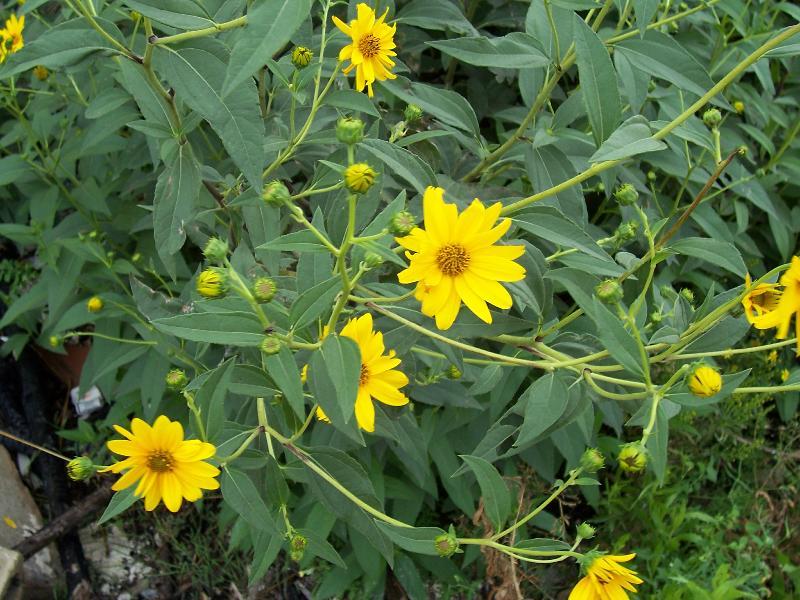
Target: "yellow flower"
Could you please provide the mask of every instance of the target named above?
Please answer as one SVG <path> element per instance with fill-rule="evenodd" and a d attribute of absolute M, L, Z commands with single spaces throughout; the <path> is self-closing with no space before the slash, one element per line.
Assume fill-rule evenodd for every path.
<path fill-rule="evenodd" d="M 131 432 L 115 424 L 115 430 L 128 439 L 108 441 L 107 445 L 110 451 L 128 457 L 103 470 L 115 473 L 125 472 L 111 488 L 116 491 L 126 489 L 138 481 L 135 496 L 145 498 L 145 509 L 152 512 L 162 500 L 170 512 L 178 512 L 184 498 L 191 503 L 202 498 L 202 489 L 213 490 L 220 488 L 216 478 L 221 471 L 205 461 L 215 455 L 216 449 L 214 445 L 198 440 L 184 440 L 184 432 L 180 423 L 163 415 L 158 417 L 152 427 L 142 420 L 135 417 L 131 423 Z"/>
<path fill-rule="evenodd" d="M 793 256 L 790 267 L 780 278 L 780 285 L 784 287 L 776 306 L 753 319 L 752 324 L 759 329 L 777 328 L 776 337 L 781 340 L 787 337 L 793 316 L 798 316 L 795 320 L 796 334 L 798 338 L 797 351 L 800 355 L 800 258 Z"/>
<path fill-rule="evenodd" d="M 97 313 L 101 311 L 104 307 L 104 303 L 102 299 L 97 296 L 92 296 L 87 302 L 87 310 L 92 313 Z"/>
<path fill-rule="evenodd" d="M 483 321 L 491 323 L 493 319 L 486 302 L 503 310 L 512 307 L 512 298 L 501 282 L 513 282 L 523 279 L 527 271 L 513 260 L 524 254 L 524 246 L 503 246 L 495 244 L 510 228 L 511 222 L 508 218 L 497 223 L 502 206 L 499 202 L 487 208 L 477 198 L 459 215 L 456 205 L 444 203 L 442 188 L 428 187 L 423 198 L 424 228 L 415 227 L 407 237 L 397 238 L 399 244 L 411 252 L 405 252 L 411 266 L 397 274 L 401 284 L 417 282 L 416 298 L 421 302 L 423 314 L 435 318 L 437 327 L 444 330 L 450 328 L 459 313 L 462 302 Z"/>
<path fill-rule="evenodd" d="M 16 15 L 12 14 L 5 22 L 5 29 L 3 30 L 4 45 L 9 42 L 9 50 L 11 54 L 15 53 L 24 47 L 23 31 L 25 22 L 25 17 L 24 15 L 18 19 Z"/>
<path fill-rule="evenodd" d="M 767 361 L 771 364 L 776 364 L 778 357 L 778 355 L 777 350 L 773 350 L 768 354 L 767 359 Z"/>
<path fill-rule="evenodd" d="M 339 54 L 339 61 L 350 60 L 351 64 L 344 69 L 343 73 L 348 74 L 354 69 L 356 70 L 356 90 L 361 91 L 366 87 L 369 97 L 373 96 L 372 84 L 376 81 L 397 78 L 390 70 L 396 63 L 389 57 L 396 56 L 394 38 L 396 25 L 387 25 L 384 21 L 389 9 L 377 20 L 375 11 L 365 3 L 359 3 L 357 7 L 357 18 L 346 24 L 334 15 L 333 22 L 340 30 L 352 39 L 352 43 L 343 47 Z"/>
<path fill-rule="evenodd" d="M 736 101 L 733 103 L 733 107 L 736 113 L 740 114 L 740 115 L 744 113 L 746 108 L 744 102 L 740 101 Z"/>
<path fill-rule="evenodd" d="M 586 569 L 586 574 L 573 589 L 568 600 L 627 600 L 629 596 L 625 590 L 636 593 L 635 585 L 642 584 L 643 580 L 638 577 L 636 572 L 620 564 L 631 560 L 635 557 L 634 553 L 626 555 L 600 555 L 593 559 Z"/>
<path fill-rule="evenodd" d="M 224 279 L 220 271 L 216 269 L 209 268 L 202 271 L 199 275 L 196 281 L 196 289 L 199 294 L 206 298 L 216 298 L 222 295 L 224 288 Z"/>
<path fill-rule="evenodd" d="M 42 81 L 46 80 L 49 76 L 49 71 L 45 66 L 39 65 L 33 68 L 33 73 L 37 80 Z"/>
<path fill-rule="evenodd" d="M 688 380 L 688 386 L 691 392 L 696 396 L 703 398 L 707 398 L 716 394 L 721 390 L 722 384 L 722 378 L 717 370 L 706 365 L 701 365 L 694 369 Z"/>
<path fill-rule="evenodd" d="M 351 192 L 361 194 L 366 193 L 372 186 L 378 174 L 366 163 L 356 163 L 347 167 L 344 173 L 344 179 L 347 189 Z"/>
<path fill-rule="evenodd" d="M 647 464 L 647 458 L 646 449 L 637 442 L 633 442 L 624 445 L 620 451 L 618 458 L 619 466 L 624 472 L 631 473 L 638 473 L 644 470 Z"/>
<path fill-rule="evenodd" d="M 781 371 L 780 378 L 781 376 L 781 381 L 785 383 L 788 379 L 790 375 L 790 371 L 788 369 L 784 369 Z"/>
<path fill-rule="evenodd" d="M 747 320 L 752 324 L 756 324 L 757 319 L 776 309 L 779 303 L 782 293 L 776 284 L 763 283 L 750 290 L 752 282 L 749 274 L 746 275 L 745 285 L 748 291 L 742 300 L 742 304 Z"/>
<path fill-rule="evenodd" d="M 340 336 L 350 338 L 358 345 L 362 360 L 357 398 L 355 404 L 355 414 L 358 425 L 367 432 L 374 432 L 375 411 L 372 398 L 390 406 L 403 406 L 410 401 L 399 389 L 410 383 L 408 377 L 400 371 L 395 369 L 401 362 L 392 349 L 384 355 L 385 348 L 382 333 L 373 329 L 373 319 L 369 312 L 356 319 L 351 319 L 341 331 Z M 329 421 L 323 410 L 318 408 L 316 414 L 320 420 Z"/>

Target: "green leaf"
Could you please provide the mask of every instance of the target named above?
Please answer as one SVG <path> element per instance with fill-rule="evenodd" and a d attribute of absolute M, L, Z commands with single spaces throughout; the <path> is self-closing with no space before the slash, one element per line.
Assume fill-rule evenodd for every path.
<path fill-rule="evenodd" d="M 574 31 L 579 77 L 583 100 L 586 108 L 596 145 L 598 146 L 609 137 L 621 120 L 622 107 L 615 70 L 605 45 L 591 28 L 579 17 L 575 15 Z"/>
<path fill-rule="evenodd" d="M 112 497 L 105 510 L 97 522 L 97 525 L 102 525 L 125 511 L 136 503 L 140 498 L 135 495 L 136 486 L 131 486 L 123 490 L 116 492 Z"/>
<path fill-rule="evenodd" d="M 624 54 L 635 68 L 666 81 L 682 89 L 700 96 L 714 85 L 705 68 L 683 47 L 674 39 L 662 33 L 652 30 L 648 30 L 642 39 L 633 39 L 623 42 L 616 46 L 616 51 Z"/>
<path fill-rule="evenodd" d="M 276 535 L 282 536 L 269 510 L 260 495 L 254 483 L 246 473 L 226 466 L 221 478 L 221 489 L 224 500 L 242 519 L 257 530 L 266 531 Z"/>
<path fill-rule="evenodd" d="M 636 341 L 631 334 L 625 327 L 619 317 L 613 314 L 599 299 L 595 298 L 592 317 L 596 326 L 598 336 L 606 349 L 610 352 L 611 356 L 630 372 L 639 376 L 644 376 L 639 349 Z"/>
<path fill-rule="evenodd" d="M 569 394 L 566 386 L 562 379 L 553 373 L 548 373 L 531 384 L 520 397 L 519 403 L 524 407 L 524 421 L 514 446 L 523 446 L 535 440 L 550 427 L 557 422 L 567 408 Z"/>
<path fill-rule="evenodd" d="M 213 443 L 218 443 L 218 437 L 222 432 L 225 419 L 225 399 L 231 384 L 232 375 L 236 362 L 235 356 L 210 372 L 197 394 L 195 400 L 197 406 L 200 410 L 202 420 L 205 426 L 207 439 Z"/>
<path fill-rule="evenodd" d="M 341 278 L 337 275 L 326 280 L 305 291 L 300 295 L 292 306 L 290 312 L 290 319 L 294 329 L 301 329 L 311 323 L 321 315 L 331 309 L 334 300 L 341 291 Z"/>
<path fill-rule="evenodd" d="M 657 151 L 667 148 L 665 143 L 652 137 L 652 132 L 648 121 L 640 115 L 636 115 L 628 119 L 605 140 L 597 151 L 590 157 L 589 162 L 594 163 L 611 160 L 617 160 L 645 153 Z"/>
<path fill-rule="evenodd" d="M 353 416 L 361 369 L 361 358 L 359 348 L 351 339 L 335 335 L 329 335 L 318 350 L 313 354 L 309 368 L 309 382 L 313 395 L 334 425 L 346 425 Z"/>
<path fill-rule="evenodd" d="M 515 32 L 502 37 L 488 38 L 483 36 L 469 37 L 427 42 L 427 44 L 465 63 L 477 66 L 513 69 L 527 69 L 547 66 L 549 61 L 535 38 L 525 33 Z"/>
<path fill-rule="evenodd" d="M 731 243 L 708 238 L 689 237 L 681 239 L 669 245 L 669 249 L 681 254 L 698 258 L 721 267 L 733 273 L 743 279 L 747 273 L 747 269 L 738 249 Z"/>
<path fill-rule="evenodd" d="M 551 188 L 575 176 L 578 172 L 565 154 L 553 145 L 538 147 L 529 146 L 526 150 L 525 157 L 526 170 L 534 186 L 537 191 Z M 587 222 L 587 214 L 586 205 L 580 187 L 572 186 L 552 196 L 558 209 L 576 223 L 583 224 Z"/>
<path fill-rule="evenodd" d="M 474 27 L 464 16 L 458 6 L 448 0 L 412 0 L 398 11 L 395 17 L 395 22 L 405 24 L 424 29 L 442 31 L 451 31 L 465 35 L 478 35 L 478 31 Z"/>
<path fill-rule="evenodd" d="M 0 159 L 0 186 L 5 186 L 10 184 L 17 180 L 23 175 L 27 173 L 31 168 L 25 160 L 19 154 L 12 154 Z"/>
<path fill-rule="evenodd" d="M 154 199 L 154 235 L 156 248 L 165 265 L 173 264 L 173 256 L 183 247 L 186 237 L 186 225 L 191 219 L 194 213 L 201 185 L 200 168 L 189 144 L 177 144 L 176 149 L 167 160 L 165 169 L 159 177 L 156 185 Z M 171 274 L 175 277 L 174 267 Z"/>
<path fill-rule="evenodd" d="M 438 527 L 403 527 L 391 524 L 375 519 L 375 523 L 396 545 L 405 550 L 419 554 L 431 555 L 435 556 L 438 555 L 435 545 L 435 539 L 439 536 L 447 533 Z"/>
<path fill-rule="evenodd" d="M 648 26 L 652 20 L 658 9 L 659 0 L 634 0 L 634 11 L 635 13 L 637 26 L 641 37 L 644 37 Z"/>
<path fill-rule="evenodd" d="M 241 84 L 264 66 L 273 55 L 284 47 L 305 20 L 310 17 L 313 0 L 261 0 L 253 4 L 248 11 L 247 25 L 237 40 L 233 48 L 222 92 L 227 96 Z"/>
<path fill-rule="evenodd" d="M 405 149 L 383 140 L 370 138 L 365 140 L 359 145 L 362 149 L 388 167 L 384 172 L 402 178 L 414 187 L 419 193 L 423 193 L 427 186 L 436 186 L 436 178 L 430 167 L 414 154 Z"/>
<path fill-rule="evenodd" d="M 603 260 L 613 262 L 612 258 L 579 226 L 554 207 L 540 206 L 527 210 L 513 219 L 515 224 L 526 231 L 560 246 L 567 248 L 576 248 L 585 253 Z"/>
<path fill-rule="evenodd" d="M 478 482 L 483 500 L 484 509 L 496 530 L 500 529 L 512 511 L 512 500 L 505 482 L 497 470 L 491 463 L 480 457 L 467 455 L 460 455 L 474 473 Z"/>
<path fill-rule="evenodd" d="M 198 29 L 214 26 L 213 18 L 203 9 L 201 4 L 195 0 L 123 0 L 125 4 L 142 15 L 162 24 L 181 29 Z"/>
<path fill-rule="evenodd" d="M 236 311 L 228 312 L 201 312 L 177 315 L 153 320 L 152 324 L 159 330 L 190 341 L 211 343 L 224 345 L 251 346 L 258 346 L 263 339 L 264 335 L 263 327 L 257 318 L 250 312 Z"/>
<path fill-rule="evenodd" d="M 728 398 L 733 392 L 737 388 L 744 382 L 751 373 L 751 369 L 748 369 L 735 373 L 722 374 L 722 385 L 720 391 L 716 394 L 707 398 L 700 398 L 691 393 L 685 380 L 681 385 L 675 388 L 664 397 L 671 401 L 690 408 L 697 408 L 716 404 Z"/>
<path fill-rule="evenodd" d="M 307 252 L 321 252 L 325 253 L 330 252 L 311 231 L 305 229 L 290 233 L 269 241 L 256 247 L 256 250 L 265 251 L 284 251 Z"/>
<path fill-rule="evenodd" d="M 346 110 L 368 114 L 377 117 L 381 116 L 368 96 L 363 93 L 348 89 L 342 89 L 333 91 L 326 95 L 323 104 Z"/>
<path fill-rule="evenodd" d="M 26 45 L 18 52 L 10 56 L 7 62 L 0 69 L 0 78 L 7 79 L 19 74 L 30 70 L 39 65 L 54 69 L 74 64 L 95 52 L 110 50 L 110 45 L 94 30 L 89 27 L 83 17 L 64 22 L 42 33 L 37 39 Z"/>
<path fill-rule="evenodd" d="M 265 160 L 263 141 L 265 134 L 255 85 L 252 80 L 244 81 L 224 97 L 220 92 L 226 71 L 226 66 L 221 60 L 206 50 L 195 48 L 188 48 L 177 51 L 167 48 L 156 53 L 157 64 L 177 93 L 178 98 L 202 116 L 216 132 L 234 162 L 254 188 L 261 189 L 262 179 L 261 175 Z"/>
<path fill-rule="evenodd" d="M 311 554 L 327 561 L 343 569 L 347 568 L 346 564 L 334 547 L 326 540 L 322 538 L 314 531 L 307 529 L 298 529 L 297 531 L 307 539 L 307 546 L 306 551 Z"/>
<path fill-rule="evenodd" d="M 384 81 L 379 84 L 393 95 L 410 104 L 416 104 L 422 108 L 424 112 L 430 114 L 443 123 L 471 133 L 476 139 L 480 139 L 480 129 L 474 109 L 462 96 L 455 92 L 420 83 L 416 83 L 398 76 L 397 79 Z"/>
<path fill-rule="evenodd" d="M 299 419 L 305 419 L 304 397 L 300 371 L 297 366 L 292 353 L 288 348 L 282 347 L 279 353 L 265 358 L 265 367 L 270 376 L 279 388 Z"/>
<path fill-rule="evenodd" d="M 143 66 L 129 60 L 120 60 L 118 64 L 120 71 L 120 82 L 125 89 L 135 100 L 147 122 L 151 127 L 160 126 L 163 130 L 170 132 L 172 127 L 170 116 L 170 109 L 165 100 L 149 83 Z M 130 127 L 136 128 L 130 123 Z M 153 134 L 145 132 L 149 135 Z"/>

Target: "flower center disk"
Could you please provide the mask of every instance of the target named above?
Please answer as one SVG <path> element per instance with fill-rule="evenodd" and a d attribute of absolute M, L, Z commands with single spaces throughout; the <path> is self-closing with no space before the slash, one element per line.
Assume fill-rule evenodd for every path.
<path fill-rule="evenodd" d="M 466 271 L 470 261 L 470 256 L 463 246 L 455 244 L 449 244 L 440 248 L 437 254 L 436 259 L 437 265 L 443 274 L 450 276 L 457 276 Z"/>
<path fill-rule="evenodd" d="M 171 454 L 165 451 L 156 451 L 148 456 L 147 463 L 149 469 L 158 472 L 166 472 L 172 470 L 173 462 L 173 458 Z"/>
<path fill-rule="evenodd" d="M 362 363 L 360 371 L 359 381 L 359 385 L 362 386 L 368 382 L 370 375 L 368 368 L 366 365 Z"/>
<path fill-rule="evenodd" d="M 372 34 L 366 34 L 358 41 L 358 49 L 365 58 L 371 58 L 377 55 L 380 50 L 380 42 L 379 38 Z"/>

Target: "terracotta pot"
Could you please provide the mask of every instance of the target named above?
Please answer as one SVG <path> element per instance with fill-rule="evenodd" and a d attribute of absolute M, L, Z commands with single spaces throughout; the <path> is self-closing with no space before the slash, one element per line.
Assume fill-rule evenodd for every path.
<path fill-rule="evenodd" d="M 83 366 L 91 348 L 91 343 L 87 341 L 86 343 L 71 344 L 67 344 L 63 347 L 67 354 L 55 353 L 41 346 L 34 346 L 37 353 L 50 370 L 70 389 L 79 385 Z"/>

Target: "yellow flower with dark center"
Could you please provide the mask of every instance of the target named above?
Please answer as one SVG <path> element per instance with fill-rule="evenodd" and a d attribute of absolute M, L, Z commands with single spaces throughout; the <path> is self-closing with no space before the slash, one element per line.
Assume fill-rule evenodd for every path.
<path fill-rule="evenodd" d="M 782 293 L 777 284 L 765 283 L 760 284 L 751 290 L 752 281 L 749 274 L 746 275 L 745 285 L 748 291 L 742 300 L 742 305 L 748 322 L 755 325 L 759 318 L 775 310 L 778 306 Z"/>
<path fill-rule="evenodd" d="M 628 600 L 628 592 L 636 593 L 635 585 L 642 584 L 643 580 L 638 577 L 636 572 L 620 564 L 634 559 L 635 553 L 627 555 L 600 555 L 594 558 L 586 568 L 585 575 L 572 590 L 568 600 Z"/>
<path fill-rule="evenodd" d="M 377 174 L 367 163 L 356 163 L 347 167 L 344 173 L 344 179 L 347 189 L 351 192 L 361 194 L 366 193 L 373 185 Z"/>
<path fill-rule="evenodd" d="M 495 244 L 509 229 L 512 221 L 504 219 L 497 223 L 502 206 L 499 202 L 487 208 L 477 198 L 459 215 L 456 205 L 444 203 L 444 189 L 428 187 L 423 196 L 424 229 L 416 226 L 407 237 L 396 238 L 399 244 L 411 252 L 405 252 L 411 266 L 398 274 L 399 283 L 417 283 L 416 298 L 421 302 L 423 314 L 435 318 L 437 327 L 444 330 L 450 328 L 459 313 L 462 302 L 483 321 L 491 324 L 492 318 L 487 303 L 501 309 L 512 307 L 512 298 L 501 282 L 514 282 L 524 278 L 526 270 L 514 261 L 526 251 L 523 246 L 504 246 Z"/>
<path fill-rule="evenodd" d="M 365 3 L 359 3 L 357 7 L 357 18 L 346 24 L 334 15 L 333 21 L 337 28 L 351 38 L 352 43 L 343 47 L 339 54 L 339 61 L 350 60 L 350 65 L 345 68 L 343 72 L 348 75 L 354 68 L 356 72 L 356 90 L 361 91 L 366 87 L 369 97 L 373 96 L 372 84 L 376 81 L 397 78 L 390 70 L 396 65 L 390 57 L 396 56 L 394 38 L 397 25 L 389 25 L 384 22 L 388 9 L 377 20 L 375 11 Z"/>
<path fill-rule="evenodd" d="M 224 291 L 224 278 L 221 272 L 216 269 L 210 268 L 202 271 L 198 276 L 196 282 L 196 289 L 199 294 L 206 298 L 216 298 L 222 295 Z"/>
<path fill-rule="evenodd" d="M 789 269 L 780 277 L 780 285 L 784 287 L 776 306 L 752 320 L 753 325 L 760 329 L 777 328 L 776 337 L 784 340 L 788 335 L 792 320 L 795 316 L 795 331 L 798 338 L 797 352 L 800 356 L 800 258 L 794 255 Z"/>
<path fill-rule="evenodd" d="M 104 303 L 102 299 L 97 296 L 92 296 L 87 302 L 87 310 L 92 313 L 97 313 L 101 311 L 104 307 Z"/>
<path fill-rule="evenodd" d="M 220 488 L 216 478 L 221 471 L 205 461 L 214 456 L 216 449 L 214 445 L 198 440 L 185 440 L 183 428 L 180 423 L 163 415 L 158 417 L 152 427 L 142 420 L 135 417 L 131 423 L 131 432 L 115 424 L 114 429 L 126 438 L 125 440 L 112 440 L 106 443 L 110 451 L 128 457 L 103 470 L 115 473 L 125 472 L 111 487 L 116 491 L 126 489 L 138 482 L 134 493 L 138 497 L 144 497 L 146 511 L 153 511 L 162 500 L 170 512 L 178 512 L 184 499 L 190 503 L 202 498 L 202 490 L 214 490 Z"/>
<path fill-rule="evenodd" d="M 24 15 L 18 19 L 16 15 L 12 14 L 5 22 L 5 27 L 2 33 L 4 41 L 4 45 L 8 43 L 8 51 L 12 54 L 17 52 L 24 47 L 23 31 L 25 22 L 25 17 Z"/>
<path fill-rule="evenodd" d="M 355 407 L 355 417 L 360 428 L 368 432 L 374 432 L 375 410 L 372 398 L 389 406 L 402 406 L 407 404 L 410 400 L 399 390 L 409 383 L 408 376 L 395 368 L 401 363 L 401 359 L 395 357 L 395 352 L 391 349 L 386 355 L 382 332 L 373 330 L 373 319 L 369 312 L 356 319 L 351 319 L 341 331 L 340 336 L 350 338 L 359 346 L 362 362 L 360 370 L 359 384 Z M 318 408 L 316 414 L 320 420 L 329 421 L 323 410 Z"/>
<path fill-rule="evenodd" d="M 722 378 L 717 370 L 706 365 L 701 365 L 694 369 L 688 380 L 688 386 L 691 392 L 696 396 L 703 398 L 707 398 L 715 395 L 721 390 L 722 384 Z"/>

